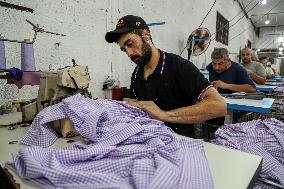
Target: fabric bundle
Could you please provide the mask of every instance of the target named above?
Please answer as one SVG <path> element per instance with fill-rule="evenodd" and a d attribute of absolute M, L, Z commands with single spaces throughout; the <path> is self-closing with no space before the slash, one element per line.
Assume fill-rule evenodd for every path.
<path fill-rule="evenodd" d="M 225 125 L 219 128 L 215 133 L 215 138 L 212 143 L 236 149 L 261 156 L 263 159 L 262 169 L 260 175 L 262 178 L 270 180 L 278 183 L 284 185 L 284 123 L 278 120 L 271 118 L 272 119 L 260 120 L 256 120 L 235 124 Z M 260 184 L 254 188 L 269 188 Z"/>
<path fill-rule="evenodd" d="M 200 140 L 186 140 L 178 141 L 175 136 L 172 130 L 165 126 L 163 122 L 151 119 L 148 114 L 139 109 L 128 105 L 122 102 L 109 100 L 94 100 L 80 96 L 82 95 L 76 95 L 63 100 L 61 103 L 45 108 L 38 114 L 27 133 L 21 141 L 23 144 L 32 145 L 19 151 L 19 153 L 13 156 L 13 162 L 5 165 L 16 170 L 21 177 L 34 181 L 38 183 L 45 188 L 105 188 L 119 188 L 123 189 L 132 188 L 161 188 L 165 189 L 196 188 L 214 188 L 210 170 L 203 147 L 203 142 Z M 58 137 L 55 131 L 49 127 L 47 123 L 51 121 L 62 119 L 68 117 L 74 124 L 76 131 L 92 143 L 88 144 L 80 142 L 76 143 L 69 147 L 57 149 L 55 148 L 43 148 L 52 144 Z"/>
<path fill-rule="evenodd" d="M 282 86 L 278 86 L 280 87 L 277 87 L 274 91 L 283 93 L 284 95 L 284 87 Z"/>
<path fill-rule="evenodd" d="M 272 98 L 276 99 L 275 100 L 272 107 L 273 109 L 274 110 L 279 113 L 282 113 L 283 115 L 284 111 L 284 87 L 277 87 L 274 91 Z"/>

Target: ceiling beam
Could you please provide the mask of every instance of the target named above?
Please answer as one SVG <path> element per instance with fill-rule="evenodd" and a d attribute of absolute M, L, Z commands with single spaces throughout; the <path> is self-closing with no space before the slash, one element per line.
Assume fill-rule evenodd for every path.
<path fill-rule="evenodd" d="M 271 15 L 284 14 L 284 12 L 273 12 L 275 13 L 271 13 L 257 14 L 253 14 L 250 16 L 260 16 L 267 15 Z"/>

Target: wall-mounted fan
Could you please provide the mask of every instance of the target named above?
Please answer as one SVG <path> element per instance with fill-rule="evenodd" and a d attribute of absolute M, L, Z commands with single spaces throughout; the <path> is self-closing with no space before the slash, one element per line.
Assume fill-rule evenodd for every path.
<path fill-rule="evenodd" d="M 188 52 L 188 60 L 190 60 L 190 57 L 191 55 L 196 56 L 201 54 L 205 52 L 209 45 L 211 41 L 211 35 L 208 29 L 206 28 L 199 28 L 195 30 L 194 30 L 188 38 L 187 42 Z"/>

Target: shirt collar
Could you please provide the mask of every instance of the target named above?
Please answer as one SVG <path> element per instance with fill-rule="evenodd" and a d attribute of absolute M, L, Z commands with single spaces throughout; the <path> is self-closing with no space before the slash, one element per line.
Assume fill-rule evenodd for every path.
<path fill-rule="evenodd" d="M 163 73 L 165 62 L 165 52 L 164 52 L 159 49 L 160 55 L 158 63 L 154 71 L 151 75 L 162 75 Z M 143 76 L 144 70 L 144 66 L 139 66 L 137 74 L 137 77 L 142 78 L 144 78 L 144 74 Z"/>

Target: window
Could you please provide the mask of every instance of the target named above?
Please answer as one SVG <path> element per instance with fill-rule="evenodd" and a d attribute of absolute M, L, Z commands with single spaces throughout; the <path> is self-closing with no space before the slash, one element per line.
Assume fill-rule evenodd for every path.
<path fill-rule="evenodd" d="M 217 11 L 216 32 L 216 41 L 220 42 L 226 45 L 228 45 L 229 31 L 229 21 L 226 19 Z"/>

